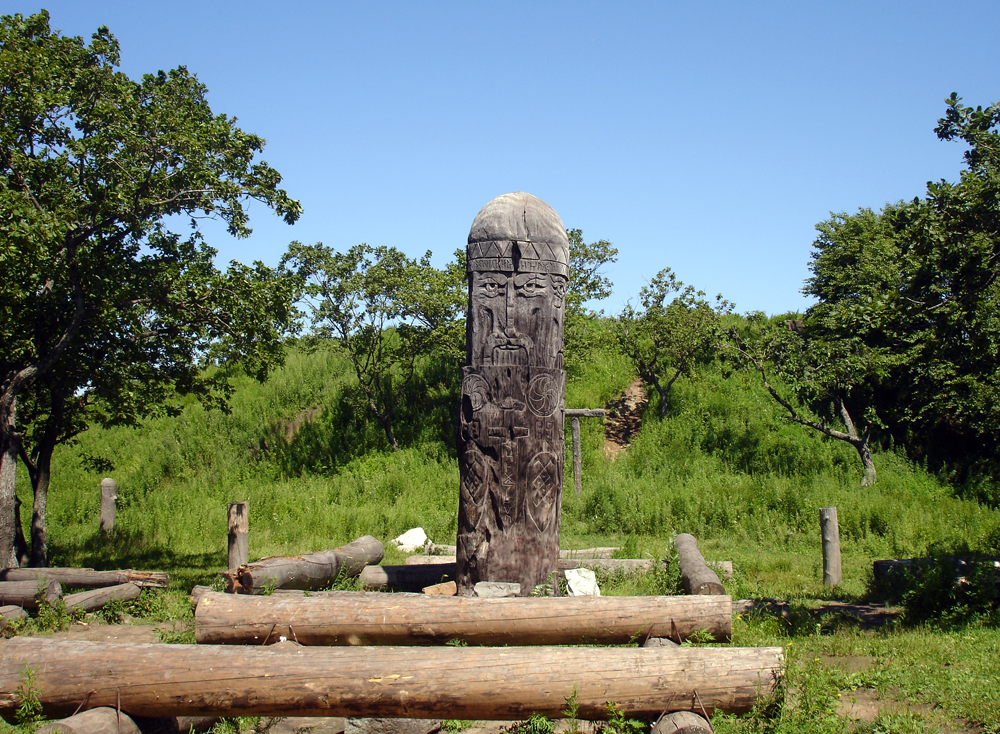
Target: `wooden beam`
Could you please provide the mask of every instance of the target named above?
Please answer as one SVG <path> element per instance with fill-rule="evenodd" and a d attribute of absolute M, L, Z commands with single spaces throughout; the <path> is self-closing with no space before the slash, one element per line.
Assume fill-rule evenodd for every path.
<path fill-rule="evenodd" d="M 224 646 L 105 643 L 34 638 L 15 638 L 0 642 L 0 713 L 10 717 L 20 703 L 17 691 L 26 667 L 35 672 L 33 686 L 45 716 L 67 716 L 80 706 L 117 706 L 132 716 L 216 715 L 235 716 L 337 716 L 522 720 L 532 713 L 559 718 L 572 696 L 580 719 L 599 720 L 608 717 L 607 701 L 614 701 L 626 716 L 653 720 L 665 710 L 696 710 L 699 701 L 710 715 L 715 710 L 735 713 L 748 712 L 759 699 L 772 696 L 782 668 L 782 648 L 735 648 L 509 647 L 373 647 Z"/>
<path fill-rule="evenodd" d="M 567 417 L 604 417 L 607 411 L 604 409 L 565 409 L 564 414 Z"/>
<path fill-rule="evenodd" d="M 728 596 L 558 597 L 481 599 L 472 597 L 354 592 L 333 592 L 308 596 L 286 593 L 263 596 L 239 596 L 207 592 L 195 610 L 195 636 L 199 644 L 265 644 L 283 637 L 307 645 L 434 645 L 457 639 L 472 645 L 624 644 L 647 637 L 668 637 L 680 643 L 697 630 L 705 630 L 718 641 L 729 641 L 732 631 L 732 599 Z"/>

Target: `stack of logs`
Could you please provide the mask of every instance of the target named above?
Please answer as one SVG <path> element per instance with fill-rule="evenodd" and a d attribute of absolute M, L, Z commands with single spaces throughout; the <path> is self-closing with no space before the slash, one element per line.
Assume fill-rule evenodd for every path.
<path fill-rule="evenodd" d="M 26 617 L 28 611 L 37 611 L 43 602 L 55 606 L 61 598 L 67 611 L 93 612 L 99 610 L 112 600 L 128 601 L 138 597 L 143 588 L 166 588 L 170 577 L 165 573 L 128 570 L 96 571 L 89 569 L 65 568 L 0 568 L 0 628 L 7 620 Z M 63 596 L 63 587 L 70 589 L 83 589 L 75 593 Z"/>
<path fill-rule="evenodd" d="M 743 713 L 774 692 L 782 667 L 782 649 L 678 646 L 696 632 L 725 643 L 732 633 L 732 598 L 703 585 L 682 597 L 534 597 L 486 598 L 361 591 L 317 591 L 338 574 L 360 575 L 368 587 L 411 589 L 429 579 L 434 584 L 454 573 L 448 563 L 381 566 L 382 546 L 368 535 L 342 548 L 302 556 L 265 559 L 224 573 L 231 594 L 200 590 L 195 615 L 196 645 L 133 645 L 13 639 L 0 648 L 0 713 L 16 708 L 18 677 L 27 663 L 35 672 L 35 686 L 46 716 L 71 714 L 79 707 L 109 706 L 144 717 L 191 715 L 338 716 L 519 720 L 533 713 L 561 718 L 568 700 L 575 699 L 579 719 L 607 719 L 610 700 L 627 716 L 659 721 L 658 732 L 676 731 L 691 724 L 692 712 L 709 717 L 715 710 Z M 618 559 L 566 559 L 564 566 L 616 567 Z M 690 574 L 689 561 L 681 553 L 681 574 Z M 653 562 L 635 561 L 620 565 L 642 567 Z M 638 647 L 602 647 L 632 643 Z"/>

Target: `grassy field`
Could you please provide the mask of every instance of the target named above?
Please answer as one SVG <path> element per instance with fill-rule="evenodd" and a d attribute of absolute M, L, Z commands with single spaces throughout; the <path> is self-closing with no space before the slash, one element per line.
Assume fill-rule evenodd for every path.
<path fill-rule="evenodd" d="M 717 732 L 1000 732 L 1000 638 L 994 583 L 973 579 L 962 589 L 934 574 L 887 589 L 873 584 L 872 560 L 963 553 L 1000 554 L 1000 511 L 961 497 L 950 486 L 888 449 L 875 453 L 879 481 L 873 488 L 860 489 L 860 466 L 853 449 L 784 422 L 773 403 L 749 378 L 708 368 L 696 378 L 677 382 L 666 420 L 650 405 L 640 434 L 615 462 L 606 459 L 601 421 L 582 420 L 584 488 L 579 497 L 570 489 L 563 498 L 563 548 L 619 545 L 621 557 L 670 557 L 672 536 L 682 531 L 696 535 L 708 560 L 733 560 L 735 576 L 726 586 L 734 598 L 773 598 L 788 602 L 787 614 L 755 613 L 735 619 L 733 645 L 782 645 L 788 662 L 786 705 L 743 718 L 715 717 Z M 188 403 L 178 418 L 152 420 L 139 429 L 89 430 L 75 446 L 57 450 L 49 508 L 51 564 L 169 570 L 175 589 L 139 610 L 151 618 L 189 617 L 181 596 L 195 583 L 211 583 L 226 562 L 226 503 L 249 500 L 251 557 L 326 549 L 369 533 L 385 541 L 419 525 L 438 543 L 455 543 L 458 473 L 451 431 L 458 377 L 452 366 L 426 363 L 397 428 L 404 449 L 390 453 L 379 431 L 353 406 L 348 362 L 334 351 L 291 352 L 286 365 L 266 385 L 242 382 L 228 415 Z M 568 367 L 567 406 L 599 408 L 621 393 L 635 378 L 628 365 L 613 353 L 598 350 Z M 833 591 L 822 586 L 818 509 L 838 506 L 845 582 Z M 95 457 L 112 462 L 119 489 L 117 532 L 110 540 L 97 534 L 100 474 L 87 470 Z M 628 579 L 604 579 L 605 594 L 670 593 L 677 590 L 677 578 L 663 572 Z M 895 620 L 871 629 L 831 604 L 887 601 L 902 605 Z M 386 562 L 401 561 L 397 551 L 390 550 Z"/>

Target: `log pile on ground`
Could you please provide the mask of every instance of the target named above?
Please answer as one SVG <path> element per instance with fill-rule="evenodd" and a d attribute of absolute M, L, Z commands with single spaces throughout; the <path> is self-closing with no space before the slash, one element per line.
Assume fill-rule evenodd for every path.
<path fill-rule="evenodd" d="M 9 581 L 58 581 L 64 588 L 91 589 L 131 583 L 142 588 L 166 588 L 169 583 L 169 574 L 161 572 L 139 571 L 129 569 L 123 570 L 96 571 L 92 569 L 68 568 L 12 568 L 0 569 L 0 582 Z"/>
<path fill-rule="evenodd" d="M 261 594 L 268 590 L 281 589 L 315 590 L 327 587 L 339 577 L 354 577 L 359 575 L 366 566 L 379 563 L 385 554 L 382 543 L 368 534 L 339 548 L 296 556 L 279 556 L 266 558 L 221 573 L 228 593 L 249 594 Z"/>
<path fill-rule="evenodd" d="M 511 647 L 499 649 L 476 647 L 353 647 L 145 645 L 16 638 L 0 643 L 0 713 L 10 716 L 19 704 L 17 690 L 26 665 L 35 672 L 34 686 L 45 716 L 70 716 L 84 701 L 88 707 L 117 706 L 131 716 L 221 715 L 264 716 L 352 716 L 518 720 L 534 712 L 554 718 L 562 716 L 567 700 L 575 698 L 578 718 L 596 720 L 608 718 L 608 700 L 616 702 L 627 716 L 653 720 L 664 711 L 693 710 L 745 712 L 774 691 L 782 666 L 781 648 L 735 648 Z"/>
<path fill-rule="evenodd" d="M 61 599 L 67 612 L 91 612 L 99 610 L 112 600 L 126 601 L 138 598 L 144 588 L 166 588 L 169 583 L 169 575 L 165 573 L 128 570 L 96 571 L 92 569 L 60 568 L 0 568 L 0 628 L 6 624 L 6 620 L 26 617 L 25 611 L 38 611 L 42 602 L 54 607 Z M 73 594 L 63 595 L 63 587 L 83 590 Z"/>
<path fill-rule="evenodd" d="M 624 644 L 647 637 L 668 637 L 679 643 L 700 629 L 719 642 L 729 641 L 732 631 L 731 597 L 725 596 L 676 597 L 664 596 L 626 597 L 521 597 L 486 599 L 471 597 L 353 592 L 332 592 L 309 595 L 285 593 L 266 596 L 232 596 L 219 593 L 205 593 L 195 610 L 195 635 L 198 643 L 263 645 L 283 637 L 307 645 L 438 645 L 457 640 L 470 645 L 519 645 Z"/>

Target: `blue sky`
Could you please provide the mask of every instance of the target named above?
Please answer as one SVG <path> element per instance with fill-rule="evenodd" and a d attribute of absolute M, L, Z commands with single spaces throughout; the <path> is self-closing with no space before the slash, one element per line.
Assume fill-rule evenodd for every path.
<path fill-rule="evenodd" d="M 567 227 L 581 228 L 586 240 L 609 239 L 620 249 L 619 261 L 607 270 L 616 287 L 604 308 L 613 313 L 661 268 L 670 266 L 683 281 L 735 302 L 738 310 L 779 313 L 809 306 L 801 292 L 817 224 L 830 214 L 922 195 L 928 180 L 958 178 L 962 146 L 938 141 L 932 130 L 953 90 L 972 106 L 1000 100 L 997 55 L 1000 4 L 994 0 L 961 2 L 475 2 L 113 2 L 61 0 L 45 3 L 54 28 L 86 38 L 104 23 L 122 43 L 122 69 L 132 77 L 184 64 L 207 85 L 213 110 L 238 117 L 242 128 L 268 139 L 264 159 L 282 173 L 286 189 L 305 206 L 301 221 L 290 228 L 262 207 L 251 210 L 253 237 L 235 241 L 218 226 L 205 229 L 221 260 L 278 262 L 289 241 L 321 242 L 343 250 L 359 242 L 395 246 L 416 257 L 430 248 L 441 266 L 464 244 L 475 214 L 488 200 L 507 191 L 529 191 L 553 206 Z M 31 14 L 44 6 L 16 0 L 0 0 L 0 12 Z"/>

